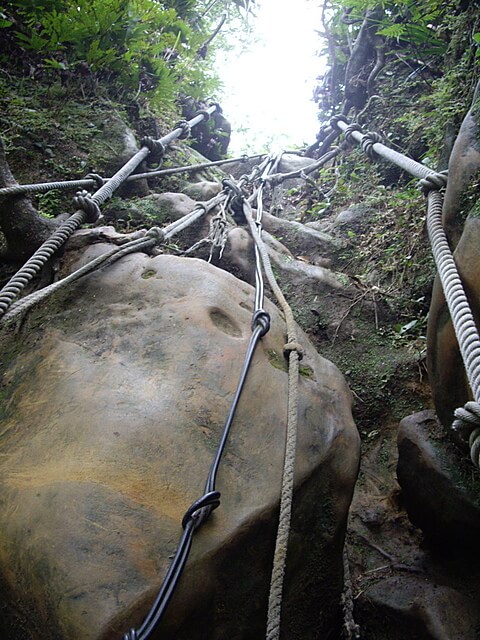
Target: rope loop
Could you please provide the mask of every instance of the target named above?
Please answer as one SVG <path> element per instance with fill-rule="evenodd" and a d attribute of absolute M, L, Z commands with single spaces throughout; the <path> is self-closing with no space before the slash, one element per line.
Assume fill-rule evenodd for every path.
<path fill-rule="evenodd" d="M 222 185 L 227 192 L 229 192 L 228 198 L 228 206 L 231 211 L 235 221 L 240 221 L 244 219 L 244 213 L 243 209 L 244 197 L 243 193 L 240 187 L 233 180 L 226 178 L 222 181 Z"/>
<path fill-rule="evenodd" d="M 435 173 L 427 176 L 419 181 L 418 186 L 426 196 L 430 191 L 439 191 L 445 187 L 447 183 L 448 177 L 448 170 L 443 171 Z"/>
<path fill-rule="evenodd" d="M 289 355 L 291 351 L 296 351 L 298 355 L 299 360 L 302 360 L 304 356 L 304 350 L 301 344 L 297 342 L 289 342 L 284 345 L 283 350 L 284 356 L 288 359 Z"/>
<path fill-rule="evenodd" d="M 100 189 L 104 184 L 104 179 L 99 174 L 95 173 L 90 173 L 86 175 L 84 179 L 92 180 L 94 181 L 94 185 L 96 190 Z"/>
<path fill-rule="evenodd" d="M 212 218 L 211 222 L 212 224 L 216 224 L 218 228 L 222 229 L 221 230 L 225 229 L 226 225 L 227 225 L 227 221 L 223 215 L 221 214 L 223 213 L 218 213 Z"/>
<path fill-rule="evenodd" d="M 165 240 L 165 233 L 161 228 L 157 227 L 152 227 L 147 231 L 146 236 L 154 240 L 157 245 L 158 245 L 162 244 Z"/>
<path fill-rule="evenodd" d="M 153 137 L 147 136 L 141 139 L 141 145 L 148 148 L 150 152 L 149 163 L 156 164 L 160 165 L 166 150 L 165 145 L 159 140 L 154 139 Z"/>
<path fill-rule="evenodd" d="M 194 523 L 194 529 L 196 529 L 207 520 L 212 511 L 216 509 L 220 504 L 220 497 L 221 495 L 219 491 L 213 491 L 206 493 L 189 507 L 185 513 L 182 520 L 182 527 L 185 529 L 191 519 Z"/>
<path fill-rule="evenodd" d="M 377 143 L 382 143 L 383 140 L 381 135 L 376 132 L 368 132 L 364 134 L 362 139 L 361 144 L 362 149 L 369 159 L 372 160 L 376 159 L 377 155 L 373 147 Z"/>
<path fill-rule="evenodd" d="M 254 314 L 252 320 L 252 331 L 254 331 L 257 327 L 261 327 L 260 337 L 263 337 L 269 331 L 270 327 L 270 314 L 263 309 L 258 309 Z"/>
<path fill-rule="evenodd" d="M 99 218 L 101 214 L 100 209 L 98 205 L 93 199 L 91 194 L 85 190 L 81 190 L 76 193 L 76 195 L 73 199 L 73 203 L 76 209 L 83 210 L 86 214 L 86 223 L 95 223 Z"/>
<path fill-rule="evenodd" d="M 476 467 L 480 469 L 480 404 L 474 401 L 469 401 L 462 407 L 456 409 L 454 413 L 455 419 L 451 428 L 460 433 L 464 438 L 468 438 L 471 460 Z"/>
<path fill-rule="evenodd" d="M 222 186 L 223 186 L 225 190 L 230 191 L 233 195 L 238 196 L 242 196 L 243 198 L 243 194 L 239 186 L 232 179 L 226 178 L 222 181 Z"/>
<path fill-rule="evenodd" d="M 181 120 L 174 125 L 174 129 L 178 129 L 178 128 L 182 129 L 182 132 L 178 139 L 184 139 L 188 138 L 191 134 L 191 127 L 188 121 L 184 120 Z"/>
<path fill-rule="evenodd" d="M 469 442 L 471 459 L 474 465 L 478 468 L 480 468 L 480 428 L 476 428 L 470 435 Z"/>
<path fill-rule="evenodd" d="M 337 124 L 341 121 L 347 124 L 348 125 L 350 124 L 349 120 L 345 116 L 341 114 L 337 114 L 337 115 L 332 116 L 330 120 L 330 126 L 334 129 L 340 129 Z"/>
<path fill-rule="evenodd" d="M 206 122 L 210 119 L 210 115 L 211 115 L 208 110 L 204 109 L 201 109 L 196 112 L 194 117 L 196 117 L 200 115 L 203 115 L 204 117 L 204 121 Z"/>
<path fill-rule="evenodd" d="M 137 630 L 136 632 L 136 630 L 132 628 L 128 633 L 124 634 L 123 639 L 124 640 L 138 640 Z"/>
<path fill-rule="evenodd" d="M 349 124 L 344 133 L 345 139 L 348 144 L 353 144 L 355 141 L 351 135 L 355 132 L 359 132 L 363 134 L 363 131 L 361 127 L 358 123 L 351 123 L 353 124 Z"/>

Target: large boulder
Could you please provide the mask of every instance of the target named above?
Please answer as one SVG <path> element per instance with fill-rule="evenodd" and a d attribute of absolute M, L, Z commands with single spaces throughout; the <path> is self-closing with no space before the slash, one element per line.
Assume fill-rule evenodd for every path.
<path fill-rule="evenodd" d="M 253 288 L 199 259 L 134 254 L 87 278 L 30 315 L 16 334 L 4 337 L 1 441 L 0 586 L 4 609 L 0 624 L 1 636 L 13 640 L 112 640 L 141 622 L 152 603 L 177 547 L 184 510 L 200 495 L 234 393 L 250 334 Z M 285 437 L 287 378 L 284 356 L 285 326 L 281 314 L 267 301 L 273 327 L 258 345 L 217 480 L 222 504 L 195 536 L 190 559 L 158 634 L 164 640 L 237 640 L 262 637 L 265 627 L 266 607 L 278 510 Z M 320 356 L 302 333 L 305 356 L 301 364 L 298 447 L 295 481 L 295 499 L 283 607 L 283 638 L 308 640 L 337 634 L 339 628 L 343 546 L 348 509 L 357 472 L 360 439 L 352 420 L 350 392 L 335 366 Z M 95 244 L 78 260 L 78 264 L 108 249 L 105 244 Z"/>

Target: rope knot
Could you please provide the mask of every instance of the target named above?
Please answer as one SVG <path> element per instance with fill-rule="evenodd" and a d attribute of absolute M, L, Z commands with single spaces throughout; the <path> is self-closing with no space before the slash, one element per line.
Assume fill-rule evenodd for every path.
<path fill-rule="evenodd" d="M 207 208 L 204 203 L 198 202 L 195 205 L 194 209 L 201 210 L 203 210 L 204 214 L 207 214 L 208 212 Z"/>
<path fill-rule="evenodd" d="M 204 121 L 207 122 L 210 118 L 211 115 L 208 110 L 204 109 L 201 109 L 196 112 L 194 117 L 201 115 L 204 117 Z"/>
<path fill-rule="evenodd" d="M 123 639 L 124 640 L 138 640 L 137 630 L 136 632 L 136 630 L 132 628 L 128 633 L 124 634 Z"/>
<path fill-rule="evenodd" d="M 474 465 L 480 469 L 480 404 L 474 401 L 469 401 L 462 407 L 456 409 L 454 413 L 455 419 L 451 428 L 458 432 L 464 439 L 468 439 L 470 449 L 471 459 Z"/>
<path fill-rule="evenodd" d="M 182 129 L 182 132 L 179 137 L 180 139 L 184 139 L 189 137 L 191 133 L 191 127 L 188 121 L 184 120 L 181 120 L 175 124 L 174 129 Z"/>
<path fill-rule="evenodd" d="M 228 206 L 231 210 L 235 220 L 244 218 L 243 211 L 244 196 L 242 191 L 238 185 L 232 179 L 227 178 L 222 181 L 222 185 L 227 192 L 229 192 L 228 197 Z"/>
<path fill-rule="evenodd" d="M 438 191 L 446 187 L 447 182 L 448 178 L 448 171 L 447 170 L 435 173 L 427 176 L 419 181 L 418 186 L 422 191 L 424 195 L 428 195 L 431 191 Z"/>
<path fill-rule="evenodd" d="M 348 144 L 352 144 L 354 142 L 353 135 L 354 132 L 358 132 L 363 134 L 363 131 L 361 127 L 358 123 L 351 123 L 353 124 L 349 124 L 344 133 L 345 139 Z"/>
<path fill-rule="evenodd" d="M 288 359 L 290 352 L 295 351 L 297 352 L 299 360 L 302 360 L 304 356 L 304 350 L 301 344 L 293 341 L 289 342 L 284 345 L 283 350 L 284 356 Z"/>
<path fill-rule="evenodd" d="M 158 227 L 152 227 L 147 231 L 146 236 L 150 238 L 155 241 L 155 244 L 159 245 L 163 243 L 165 240 L 165 232 L 161 229 Z"/>
<path fill-rule="evenodd" d="M 252 321 L 252 331 L 254 331 L 257 327 L 261 327 L 260 337 L 263 337 L 269 331 L 270 327 L 270 317 L 269 313 L 262 309 L 259 309 L 254 313 Z"/>
<path fill-rule="evenodd" d="M 382 143 L 383 139 L 377 132 L 368 132 L 364 134 L 361 143 L 361 145 L 364 152 L 370 160 L 374 160 L 376 157 L 376 153 L 373 147 L 375 143 Z"/>
<path fill-rule="evenodd" d="M 141 139 L 141 145 L 148 148 L 150 152 L 149 162 L 153 164 L 158 164 L 159 166 L 161 162 L 165 153 L 165 145 L 159 140 L 157 140 L 149 136 L 147 136 Z"/>
<path fill-rule="evenodd" d="M 270 183 L 271 186 L 274 187 L 280 184 L 285 180 L 284 176 L 280 173 L 275 173 L 277 174 L 273 174 L 269 175 L 266 179 L 266 182 Z M 300 177 L 300 178 L 304 179 L 306 176 L 304 172 L 302 170 Z"/>
<path fill-rule="evenodd" d="M 84 190 L 80 190 L 82 191 L 78 191 L 73 199 L 73 203 L 76 209 L 82 209 L 86 214 L 86 223 L 95 223 L 99 218 L 101 214 L 100 209 L 98 205 L 93 199 L 91 194 Z"/>
<path fill-rule="evenodd" d="M 94 183 L 95 190 L 99 189 L 103 186 L 105 181 L 102 176 L 96 173 L 88 173 L 85 177 L 84 179 L 92 180 Z"/>
<path fill-rule="evenodd" d="M 339 129 L 338 123 L 341 121 L 347 124 L 348 125 L 350 124 L 349 121 L 344 115 L 339 114 L 331 117 L 330 122 L 330 126 L 334 129 Z"/>
<path fill-rule="evenodd" d="M 185 513 L 182 520 L 182 527 L 185 529 L 189 522 L 193 521 L 195 530 L 203 524 L 214 510 L 220 505 L 220 497 L 221 495 L 219 491 L 213 491 L 206 493 L 189 507 Z"/>

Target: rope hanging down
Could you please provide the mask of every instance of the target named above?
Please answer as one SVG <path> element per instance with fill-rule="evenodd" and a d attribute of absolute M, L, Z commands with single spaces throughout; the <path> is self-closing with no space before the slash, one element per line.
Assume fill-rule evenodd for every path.
<path fill-rule="evenodd" d="M 142 148 L 116 173 L 92 195 L 83 190 L 74 199 L 74 205 L 79 209 L 55 231 L 52 235 L 33 255 L 27 262 L 10 280 L 0 292 L 0 318 L 4 316 L 11 305 L 28 283 L 34 278 L 53 255 L 81 225 L 87 222 L 95 222 L 100 214 L 99 206 L 112 196 L 114 192 L 128 177 L 135 170 L 137 166 L 151 154 L 158 159 L 162 157 L 167 145 L 184 134 L 185 128 L 182 124 L 165 136 L 158 140 L 147 138 L 142 139 Z M 216 105 L 198 114 L 187 123 L 189 127 L 193 127 L 215 111 Z"/>
<path fill-rule="evenodd" d="M 284 347 L 284 352 L 288 359 L 288 390 L 287 413 L 287 429 L 280 501 L 280 509 L 268 603 L 266 640 L 276 640 L 280 637 L 281 607 L 291 517 L 297 436 L 298 410 L 298 393 L 299 361 L 303 356 L 303 349 L 297 340 L 296 325 L 292 311 L 279 287 L 273 272 L 267 250 L 261 238 L 261 223 L 263 212 L 263 187 L 267 180 L 267 176 L 264 172 L 257 194 L 257 215 L 254 221 L 251 205 L 244 200 L 243 211 L 255 243 L 255 253 L 262 265 L 271 288 L 284 313 L 287 327 L 287 343 Z"/>
<path fill-rule="evenodd" d="M 162 618 L 182 573 L 188 558 L 192 543 L 194 533 L 205 523 L 212 511 L 220 505 L 220 492 L 216 490 L 216 480 L 219 467 L 239 402 L 256 348 L 261 338 L 270 330 L 270 316 L 263 308 L 263 281 L 261 277 L 255 292 L 255 301 L 252 319 L 252 331 L 240 374 L 237 386 L 227 418 L 224 425 L 215 456 L 210 468 L 205 486 L 203 495 L 188 508 L 182 520 L 182 526 L 184 530 L 170 567 L 165 577 L 159 592 L 148 614 L 138 629 L 132 629 L 123 636 L 123 640 L 148 640 Z"/>
<path fill-rule="evenodd" d="M 331 119 L 331 127 L 336 127 L 344 132 L 347 142 L 352 141 L 359 143 L 366 154 L 372 159 L 377 155 L 395 164 L 415 177 L 420 178 L 420 185 L 428 198 L 427 215 L 427 227 L 434 257 L 467 375 L 474 399 L 455 411 L 455 419 L 452 426 L 468 441 L 472 463 L 480 469 L 480 336 L 451 251 L 441 221 L 443 201 L 443 195 L 438 191 L 446 186 L 447 178 L 446 172 L 438 173 L 402 154 L 391 149 L 383 144 L 379 135 L 371 132 L 364 134 L 358 124 L 349 124 L 343 116 L 337 116 Z"/>

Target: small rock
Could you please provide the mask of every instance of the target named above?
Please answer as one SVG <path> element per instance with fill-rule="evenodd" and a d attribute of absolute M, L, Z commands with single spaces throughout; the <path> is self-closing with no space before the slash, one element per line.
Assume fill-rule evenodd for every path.
<path fill-rule="evenodd" d="M 311 165 L 315 160 L 298 155 L 294 154 L 283 154 L 278 166 L 278 171 L 284 173 L 288 173 L 299 170 L 299 169 L 303 169 Z"/>
<path fill-rule="evenodd" d="M 204 181 L 194 183 L 190 183 L 183 188 L 183 193 L 196 201 L 205 201 L 209 200 L 218 194 L 222 189 L 220 182 Z"/>
<path fill-rule="evenodd" d="M 353 204 L 347 209 L 340 212 L 335 219 L 335 226 L 342 226 L 347 225 L 351 228 L 355 228 L 360 229 L 366 221 L 371 210 L 360 204 Z"/>

